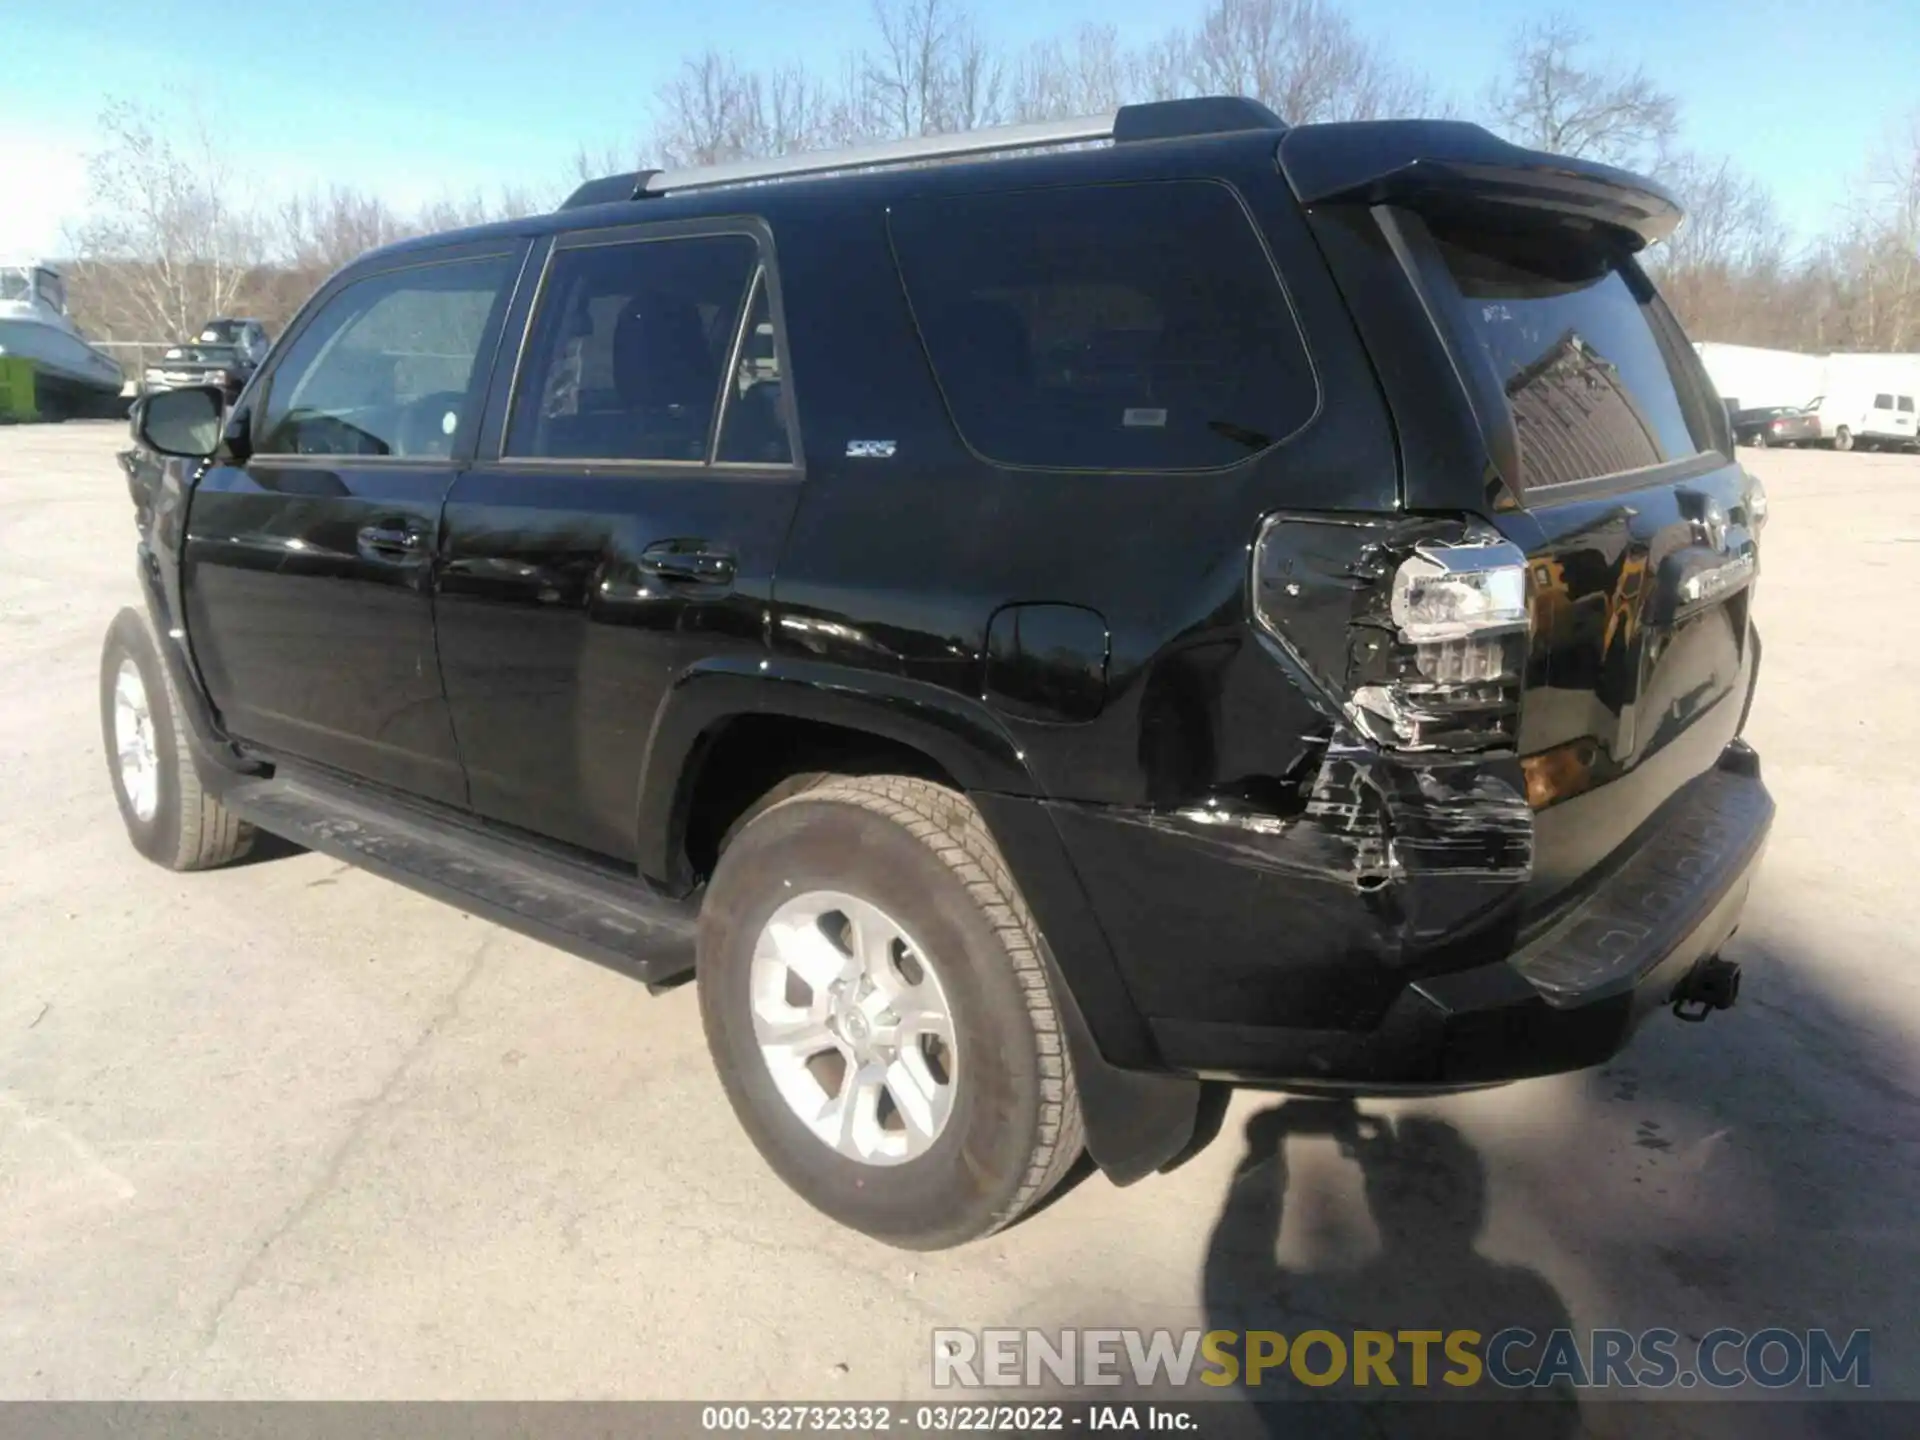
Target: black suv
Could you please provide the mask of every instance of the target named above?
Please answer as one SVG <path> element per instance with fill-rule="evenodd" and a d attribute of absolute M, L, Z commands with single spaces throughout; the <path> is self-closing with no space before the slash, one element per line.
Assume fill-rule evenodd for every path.
<path fill-rule="evenodd" d="M 1368 1093 L 1456 1090 L 1598 1063 L 1655 1008 L 1699 1016 L 1733 1001 L 1738 972 L 1717 954 L 1737 924 L 1773 812 L 1742 732 L 1760 651 L 1748 617 L 1765 498 L 1734 461 L 1726 417 L 1682 332 L 1632 257 L 1679 219 L 1659 187 L 1618 171 L 1516 149 L 1465 123 L 1284 124 L 1256 104 L 1227 99 L 1128 106 L 1107 119 L 592 183 L 553 215 L 402 243 L 351 264 L 314 296 L 234 407 L 189 389 L 144 401 L 135 432 L 170 462 L 139 547 L 149 611 L 115 620 L 100 689 L 115 791 L 136 847 L 176 869 L 233 859 L 258 827 L 352 861 L 659 986 L 696 975 L 705 1030 L 734 1107 L 771 1166 L 824 1212 L 894 1244 L 936 1248 L 990 1232 L 1042 1198 L 1085 1150 L 1121 1183 L 1164 1167 L 1192 1143 L 1207 1081 Z"/>

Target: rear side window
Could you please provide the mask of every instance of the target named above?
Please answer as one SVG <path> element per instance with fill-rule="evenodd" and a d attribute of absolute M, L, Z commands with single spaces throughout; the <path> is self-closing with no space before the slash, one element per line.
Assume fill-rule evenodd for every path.
<path fill-rule="evenodd" d="M 349 284 L 324 304 L 276 368 L 256 434 L 257 453 L 448 458 L 459 430 L 477 416 L 476 358 L 516 265 L 510 256 L 418 266 L 377 275 Z"/>
<path fill-rule="evenodd" d="M 750 288 L 757 288 L 758 250 L 751 236 L 733 234 L 590 245 L 556 250 L 545 278 L 518 383 L 504 451 L 510 456 L 639 461 L 705 462 L 736 345 Z M 765 395 L 750 404 L 765 410 Z"/>
<path fill-rule="evenodd" d="M 1106 470 L 1197 470 L 1227 466 L 1273 445 L 1305 424 L 1317 406 L 1316 382 L 1298 327 L 1265 248 L 1233 191 L 1208 180 L 1083 186 L 910 202 L 895 206 L 888 221 L 902 276 L 937 377 L 962 437 L 979 455 L 1010 466 Z"/>
<path fill-rule="evenodd" d="M 1441 298 L 1456 325 L 1455 341 L 1476 348 L 1491 365 L 1507 397 L 1519 439 L 1522 488 L 1560 484 L 1636 471 L 1714 449 L 1679 329 L 1637 267 L 1607 239 L 1557 226 L 1447 220 L 1435 217 L 1427 221 L 1452 284 Z"/>

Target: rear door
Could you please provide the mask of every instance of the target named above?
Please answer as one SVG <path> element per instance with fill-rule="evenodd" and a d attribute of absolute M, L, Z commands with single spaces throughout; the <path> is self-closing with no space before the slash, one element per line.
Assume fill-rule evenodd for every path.
<path fill-rule="evenodd" d="M 785 379 L 787 367 L 770 233 L 751 220 L 594 230 L 559 236 L 545 261 L 519 362 L 499 365 L 478 460 L 448 494 L 437 622 L 440 660 L 476 812 L 616 859 L 635 857 L 640 766 L 655 713 L 678 672 L 691 660 L 760 657 L 775 565 L 795 507 L 801 473 Z"/>
<path fill-rule="evenodd" d="M 311 308 L 251 402 L 251 451 L 244 463 L 215 465 L 196 484 L 189 511 L 182 566 L 190 642 L 212 698 L 231 733 L 279 755 L 310 761 L 439 802 L 463 803 L 465 785 L 441 684 L 433 624 L 433 561 L 442 501 L 479 419 L 487 365 L 525 245 L 508 240 L 397 259 L 392 266 L 341 281 Z"/>
<path fill-rule="evenodd" d="M 1877 392 L 1873 398 L 1873 406 L 1865 428 L 1867 432 L 1877 437 L 1892 437 L 1898 434 L 1898 422 L 1896 417 L 1895 398 L 1891 392 Z"/>
<path fill-rule="evenodd" d="M 1593 870 L 1685 783 L 1711 768 L 1740 725 L 1752 663 L 1749 604 L 1756 535 L 1746 476 L 1730 457 L 1723 417 L 1694 352 L 1620 236 L 1601 227 L 1517 212 L 1479 213 L 1467 204 L 1438 215 L 1401 212 L 1393 222 L 1405 257 L 1462 371 L 1506 485 L 1489 518 L 1528 555 L 1532 646 L 1522 698 L 1518 746 L 1537 823 L 1532 897 L 1539 903 Z"/>

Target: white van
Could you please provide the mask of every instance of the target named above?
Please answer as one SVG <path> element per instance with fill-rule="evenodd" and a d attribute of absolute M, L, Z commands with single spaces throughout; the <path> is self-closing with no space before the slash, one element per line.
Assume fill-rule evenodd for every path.
<path fill-rule="evenodd" d="M 1920 443 L 1914 394 L 1880 390 L 1821 397 L 1808 407 L 1819 412 L 1823 433 L 1831 438 L 1834 448 L 1844 451 L 1858 447 L 1869 448 L 1907 449 Z"/>

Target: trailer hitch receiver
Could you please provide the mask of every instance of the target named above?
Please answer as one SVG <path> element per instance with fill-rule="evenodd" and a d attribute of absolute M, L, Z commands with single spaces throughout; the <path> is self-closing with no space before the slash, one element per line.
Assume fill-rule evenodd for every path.
<path fill-rule="evenodd" d="M 1714 1011 L 1732 1008 L 1737 999 L 1740 985 L 1740 965 L 1714 956 L 1702 960 L 1694 966 L 1675 988 L 1671 1001 L 1673 1012 L 1679 1019 L 1692 1023 L 1702 1022 Z"/>

